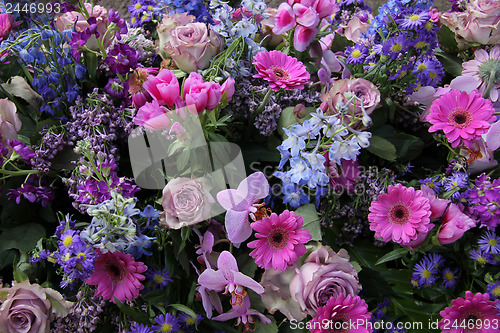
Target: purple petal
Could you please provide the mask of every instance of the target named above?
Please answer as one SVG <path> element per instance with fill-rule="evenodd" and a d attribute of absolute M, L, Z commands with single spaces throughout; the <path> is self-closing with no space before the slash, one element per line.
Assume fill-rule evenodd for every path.
<path fill-rule="evenodd" d="M 213 320 L 218 321 L 225 321 L 236 318 L 240 316 L 238 313 L 233 310 L 228 311 L 230 312 L 225 313 L 213 318 Z"/>
<path fill-rule="evenodd" d="M 248 239 L 251 236 L 252 232 L 248 219 L 249 211 L 242 211 L 228 210 L 225 217 L 225 225 L 228 236 L 228 238 L 231 242 L 236 244 L 241 243 Z"/>
<path fill-rule="evenodd" d="M 488 148 L 489 148 L 493 151 L 497 150 L 500 146 L 500 121 L 497 121 L 497 122 L 493 124 L 486 135 L 486 141 Z"/>
<path fill-rule="evenodd" d="M 225 287 L 228 283 L 222 271 L 216 271 L 212 269 L 207 269 L 198 277 L 198 283 L 204 287 L 209 290 L 213 290 L 219 292 L 225 289 Z"/>
<path fill-rule="evenodd" d="M 249 277 L 240 272 L 233 272 L 233 282 L 238 285 L 244 286 L 250 289 L 251 289 L 257 293 L 260 294 L 264 293 L 264 288 L 260 284 Z"/>
<path fill-rule="evenodd" d="M 268 195 L 269 191 L 269 184 L 265 175 L 261 172 L 257 172 L 252 174 L 242 181 L 238 187 L 237 191 L 239 195 L 245 198 L 253 204 L 259 200 L 264 198 Z"/>
<path fill-rule="evenodd" d="M 225 281 L 226 279 L 228 283 L 233 283 L 233 273 L 239 271 L 236 259 L 234 257 L 231 253 L 227 251 L 223 251 L 219 256 L 217 263 L 219 271 L 223 273 Z"/>
<path fill-rule="evenodd" d="M 253 203 L 248 200 L 240 194 L 237 190 L 231 189 L 227 190 L 220 191 L 217 195 L 217 199 L 218 201 L 224 209 L 229 210 L 243 211 L 247 210 Z"/>

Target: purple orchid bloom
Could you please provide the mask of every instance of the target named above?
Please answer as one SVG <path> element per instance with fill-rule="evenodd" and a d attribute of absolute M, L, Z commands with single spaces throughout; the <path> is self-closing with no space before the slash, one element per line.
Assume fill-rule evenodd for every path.
<path fill-rule="evenodd" d="M 250 301 L 248 296 L 246 296 L 243 301 L 242 304 L 234 305 L 232 309 L 226 313 L 225 313 L 213 318 L 213 320 L 220 321 L 227 321 L 234 318 L 238 318 L 236 326 L 243 324 L 246 328 L 245 332 L 247 331 L 251 331 L 249 325 L 254 323 L 255 321 L 252 316 L 258 316 L 262 323 L 267 324 L 271 323 L 271 320 L 258 311 L 250 308 Z"/>
<path fill-rule="evenodd" d="M 229 240 L 233 243 L 238 244 L 243 242 L 251 236 L 252 232 L 248 219 L 249 213 L 255 213 L 258 209 L 255 203 L 261 199 L 265 198 L 269 192 L 269 184 L 265 176 L 262 172 L 256 172 L 244 179 L 240 184 L 236 190 L 231 189 L 220 191 L 217 195 L 217 199 L 223 208 L 227 210 L 225 218 L 225 225 Z"/>
<path fill-rule="evenodd" d="M 247 294 L 243 287 L 246 287 L 261 295 L 264 291 L 264 288 L 256 281 L 240 272 L 237 265 L 237 261 L 231 253 L 227 251 L 223 251 L 220 255 L 217 261 L 218 271 L 208 268 L 198 277 L 198 283 L 207 290 L 219 292 L 223 291 L 232 295 L 232 305 L 242 305 L 244 299 Z"/>
<path fill-rule="evenodd" d="M 500 149 L 500 120 L 499 120 L 491 126 L 491 127 L 486 135 L 486 141 L 488 148 L 489 148 L 493 151 L 496 151 L 499 147 Z"/>

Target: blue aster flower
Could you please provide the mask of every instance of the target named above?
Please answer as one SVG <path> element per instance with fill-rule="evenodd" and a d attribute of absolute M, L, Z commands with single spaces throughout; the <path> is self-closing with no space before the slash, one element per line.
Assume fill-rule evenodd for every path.
<path fill-rule="evenodd" d="M 404 18 L 399 19 L 396 21 L 401 29 L 406 30 L 412 29 L 416 29 L 423 26 L 430 18 L 429 12 L 425 11 L 421 11 L 419 12 L 411 12 L 405 15 Z"/>
<path fill-rule="evenodd" d="M 135 326 L 130 329 L 129 333 L 152 333 L 154 332 L 151 327 L 146 325 L 142 324 L 135 323 Z"/>
<path fill-rule="evenodd" d="M 500 237 L 495 234 L 494 232 L 490 231 L 486 231 L 481 237 L 478 241 L 479 249 L 485 252 L 490 253 L 494 255 L 496 255 L 500 254 Z"/>
<path fill-rule="evenodd" d="M 443 269 L 442 276 L 443 280 L 442 285 L 445 288 L 454 288 L 457 280 L 457 277 L 458 269 L 452 270 L 453 269 L 447 267 Z"/>
<path fill-rule="evenodd" d="M 154 319 L 158 325 L 151 327 L 155 330 L 159 331 L 163 333 L 168 333 L 175 332 L 181 329 L 180 325 L 179 324 L 178 319 L 170 314 L 167 314 L 158 316 Z"/>
<path fill-rule="evenodd" d="M 355 65 L 356 64 L 362 63 L 368 53 L 368 49 L 361 44 L 357 44 L 353 47 L 347 47 L 345 51 L 345 55 L 347 56 L 347 63 Z"/>
<path fill-rule="evenodd" d="M 497 281 L 493 284 L 489 284 L 486 291 L 490 296 L 490 300 L 493 300 L 500 299 L 500 281 Z"/>
<path fill-rule="evenodd" d="M 436 275 L 438 272 L 438 270 L 432 262 L 429 259 L 425 258 L 416 265 L 414 269 L 413 278 L 417 280 L 419 286 L 424 286 L 428 287 L 434 283 L 436 279 Z"/>
<path fill-rule="evenodd" d="M 164 268 L 161 270 L 154 268 L 150 268 L 146 271 L 145 276 L 152 282 L 153 282 L 155 288 L 162 290 L 163 289 L 171 282 L 174 282 L 171 278 L 171 276 L 168 271 Z"/>
<path fill-rule="evenodd" d="M 390 37 L 383 45 L 382 50 L 384 54 L 391 56 L 392 59 L 396 59 L 399 55 L 407 51 L 409 47 L 409 42 L 408 38 L 401 34 L 393 37 Z"/>

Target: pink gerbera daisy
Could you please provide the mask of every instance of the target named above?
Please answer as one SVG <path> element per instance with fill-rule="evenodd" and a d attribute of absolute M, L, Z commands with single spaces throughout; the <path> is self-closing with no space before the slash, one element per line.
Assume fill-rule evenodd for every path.
<path fill-rule="evenodd" d="M 304 244 L 313 239 L 308 229 L 302 229 L 304 222 L 302 216 L 295 216 L 295 213 L 286 210 L 278 216 L 275 212 L 271 216 L 255 222 L 251 224 L 251 228 L 257 232 L 255 235 L 258 239 L 248 243 L 248 248 L 254 248 L 250 255 L 259 267 L 267 269 L 271 267 L 275 270 L 286 271 L 287 265 L 293 265 L 299 256 L 305 255 L 306 249 Z"/>
<path fill-rule="evenodd" d="M 461 75 L 470 75 L 480 79 L 480 84 L 478 88 L 479 92 L 483 94 L 489 89 L 489 97 L 494 103 L 500 99 L 500 45 L 497 45 L 490 49 L 489 53 L 485 50 L 482 49 L 475 51 L 475 59 L 462 63 L 463 70 Z"/>
<path fill-rule="evenodd" d="M 255 62 L 253 62 L 259 74 L 254 75 L 255 78 L 262 78 L 268 81 L 272 90 L 277 91 L 281 88 L 290 90 L 303 89 L 304 85 L 308 83 L 310 76 L 302 62 L 299 61 L 295 58 L 287 55 L 280 51 L 272 50 L 274 51 L 260 51 L 254 58 Z"/>
<path fill-rule="evenodd" d="M 494 109 L 490 100 L 484 99 L 476 89 L 470 93 L 453 90 L 448 93 L 440 97 L 433 102 L 426 118 L 433 125 L 429 128 L 429 132 L 435 132 L 439 130 L 443 130 L 448 140 L 453 148 L 458 147 L 462 142 L 466 147 L 470 147 L 474 140 L 479 139 L 481 135 L 487 133 L 491 122 L 495 121 L 494 113 Z"/>
<path fill-rule="evenodd" d="M 380 238 L 387 242 L 392 239 L 395 242 L 402 244 L 407 243 L 416 239 L 419 233 L 427 233 L 432 227 L 430 224 L 431 207 L 428 199 L 426 198 L 421 190 L 416 190 L 412 187 L 408 188 L 400 184 L 394 185 L 389 185 L 387 193 L 379 195 L 377 199 L 371 203 L 368 219 L 370 222 L 370 230 L 375 231 L 375 237 Z"/>
<path fill-rule="evenodd" d="M 147 270 L 147 266 L 140 262 L 135 262 L 132 255 L 119 252 L 108 252 L 99 257 L 96 261 L 95 266 L 95 270 L 91 277 L 86 282 L 91 285 L 98 285 L 95 296 L 100 296 L 113 302 L 115 297 L 121 302 L 128 300 L 133 300 L 139 296 L 139 291 L 145 287 L 139 282 L 146 278 L 141 274 Z"/>
<path fill-rule="evenodd" d="M 318 308 L 318 315 L 308 323 L 311 333 L 322 333 L 339 332 L 346 333 L 350 332 L 365 333 L 374 331 L 368 323 L 371 317 L 371 313 L 368 311 L 368 307 L 365 301 L 358 296 L 348 295 L 346 298 L 342 293 L 336 298 L 332 297 L 325 306 Z"/>
<path fill-rule="evenodd" d="M 500 316 L 498 316 L 495 305 L 500 300 L 490 301 L 487 293 L 483 294 L 479 293 L 474 294 L 470 291 L 466 291 L 465 298 L 458 298 L 451 301 L 451 305 L 439 313 L 444 318 L 439 322 L 439 326 L 443 333 L 470 333 L 474 332 L 487 333 L 491 333 L 498 332 L 498 325 L 486 325 L 486 323 L 496 323 L 500 322 Z"/>

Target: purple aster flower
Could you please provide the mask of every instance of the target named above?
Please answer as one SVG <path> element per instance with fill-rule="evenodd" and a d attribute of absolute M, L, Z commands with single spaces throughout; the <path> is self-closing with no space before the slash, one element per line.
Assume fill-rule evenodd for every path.
<path fill-rule="evenodd" d="M 158 325 L 152 327 L 153 330 L 157 330 L 161 332 L 175 332 L 181 329 L 177 318 L 167 313 L 168 314 L 158 316 L 154 319 L 155 321 Z"/>
<path fill-rule="evenodd" d="M 447 191 L 455 191 L 452 196 L 454 199 L 458 199 L 458 198 L 460 194 L 458 191 L 461 189 L 466 189 L 468 185 L 468 174 L 464 172 L 453 172 L 453 174 L 444 181 L 444 186 Z"/>
<path fill-rule="evenodd" d="M 494 232 L 490 231 L 486 231 L 478 241 L 479 247 L 480 250 L 496 255 L 500 254 L 500 237 L 495 234 Z"/>
<path fill-rule="evenodd" d="M 124 75 L 128 73 L 132 68 L 132 70 L 137 67 L 138 59 L 140 59 L 140 53 L 126 44 L 116 44 L 112 50 L 109 53 L 108 57 L 105 58 L 106 63 L 107 63 L 112 71 L 119 74 Z"/>
<path fill-rule="evenodd" d="M 136 324 L 130 329 L 129 333 L 154 333 L 154 332 L 151 327 L 143 324 L 134 323 Z"/>
<path fill-rule="evenodd" d="M 418 280 L 419 286 L 424 286 L 428 287 L 434 283 L 436 279 L 436 275 L 438 272 L 438 270 L 432 262 L 429 259 L 425 258 L 416 265 L 414 269 L 413 278 Z"/>
<path fill-rule="evenodd" d="M 419 180 L 420 184 L 427 185 L 429 188 L 433 189 L 436 194 L 439 194 L 442 190 L 442 184 L 440 180 L 439 181 L 440 176 L 437 176 L 433 177 L 426 178 L 423 180 Z"/>
<path fill-rule="evenodd" d="M 474 260 L 479 264 L 483 266 L 487 263 L 493 264 L 493 257 L 491 254 L 484 251 L 480 249 L 478 250 L 472 249 L 469 253 L 470 258 Z"/>
<path fill-rule="evenodd" d="M 417 75 L 417 79 L 420 84 L 424 86 L 428 85 L 435 86 L 439 83 L 444 75 L 444 70 L 441 64 L 434 55 L 423 60 L 418 60 L 415 65 L 413 73 Z"/>
<path fill-rule="evenodd" d="M 368 53 L 368 49 L 363 45 L 361 44 L 357 44 L 353 47 L 347 47 L 344 53 L 347 57 L 347 63 L 355 65 L 356 64 L 362 63 Z"/>
<path fill-rule="evenodd" d="M 114 98 L 119 100 L 123 99 L 128 95 L 129 87 L 128 81 L 123 82 L 118 78 L 109 78 L 108 82 L 104 88 L 104 91 L 108 94 Z"/>
<path fill-rule="evenodd" d="M 186 329 L 188 329 L 193 326 L 195 325 L 199 325 L 199 324 L 203 318 L 203 317 L 197 314 L 197 317 L 193 317 L 190 315 L 183 312 L 181 312 L 178 316 L 179 323 Z"/>
<path fill-rule="evenodd" d="M 407 38 L 403 35 L 398 35 L 388 39 L 383 45 L 382 50 L 385 54 L 389 55 L 393 59 L 397 59 L 398 55 L 408 50 L 409 42 Z"/>
<path fill-rule="evenodd" d="M 436 253 L 432 253 L 425 257 L 425 258 L 429 260 L 434 266 L 437 270 L 439 270 L 441 265 L 444 264 L 445 261 L 442 256 Z"/>
<path fill-rule="evenodd" d="M 452 270 L 453 269 L 447 267 L 443 269 L 442 276 L 443 280 L 442 285 L 445 288 L 454 288 L 456 283 L 457 277 L 458 269 Z"/>
<path fill-rule="evenodd" d="M 500 299 L 500 281 L 497 281 L 493 284 L 488 285 L 486 292 L 490 295 L 490 299 L 493 300 Z"/>
<path fill-rule="evenodd" d="M 396 21 L 401 29 L 405 30 L 410 29 L 414 29 L 418 28 L 422 26 L 430 19 L 430 14 L 426 11 L 422 11 L 418 13 L 410 13 L 404 16 L 404 18 L 396 20 Z"/>
<path fill-rule="evenodd" d="M 51 253 L 47 250 L 46 249 L 42 249 L 39 253 L 33 254 L 30 258 L 30 262 L 32 263 L 36 263 L 40 261 L 45 260 L 49 257 Z"/>
<path fill-rule="evenodd" d="M 171 282 L 173 282 L 169 273 L 165 268 L 161 270 L 159 270 L 155 268 L 150 268 L 146 271 L 145 275 L 148 279 L 154 283 L 155 288 L 163 289 Z"/>

